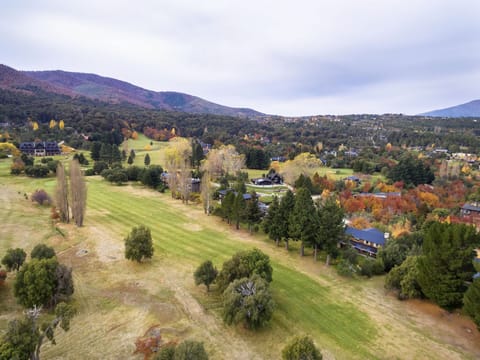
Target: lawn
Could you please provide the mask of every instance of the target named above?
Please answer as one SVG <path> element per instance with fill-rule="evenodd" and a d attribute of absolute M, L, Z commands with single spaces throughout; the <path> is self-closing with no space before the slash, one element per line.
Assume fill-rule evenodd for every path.
<path fill-rule="evenodd" d="M 59 333 L 56 346 L 45 346 L 42 353 L 44 359 L 69 359 L 88 358 L 97 359 L 142 358 L 133 354 L 135 340 L 153 326 L 160 328 L 166 339 L 196 339 L 204 341 L 212 359 L 277 359 L 284 344 L 293 335 L 306 333 L 313 337 L 327 359 L 422 358 L 443 358 L 447 359 L 474 358 L 480 354 L 480 349 L 474 347 L 480 338 L 475 329 L 471 336 L 476 336 L 471 342 L 461 333 L 456 337 L 442 328 L 448 320 L 443 319 L 439 325 L 431 318 L 384 294 L 380 277 L 376 282 L 360 279 L 346 280 L 337 276 L 333 270 L 313 261 L 310 257 L 299 259 L 294 243 L 290 252 L 276 247 L 262 235 L 253 235 L 232 229 L 215 217 L 208 217 L 196 206 L 186 206 L 164 194 L 160 194 L 137 185 L 119 186 L 110 185 L 97 176 L 88 178 L 88 204 L 85 226 L 79 229 L 71 225 L 57 225 L 65 235 L 61 236 L 49 220 L 49 209 L 33 204 L 23 196 L 41 187 L 51 192 L 55 183 L 53 179 L 34 179 L 7 176 L 10 163 L 0 161 L 0 194 L 3 206 L 0 211 L 2 252 L 11 246 L 22 246 L 29 252 L 36 243 L 45 242 L 55 247 L 61 261 L 73 267 L 75 283 L 74 301 L 80 313 L 73 321 L 70 332 L 66 334 Z M 274 272 L 271 287 L 277 307 L 270 325 L 258 332 L 223 325 L 220 314 L 220 298 L 214 294 L 206 294 L 204 287 L 194 287 L 192 272 L 202 260 L 211 259 L 217 267 L 234 253 L 255 246 L 270 255 Z M 123 239 L 132 227 L 142 223 L 151 228 L 155 246 L 154 259 L 141 265 L 123 259 Z M 0 311 L 0 327 L 5 328 L 6 322 L 21 311 L 12 298 L 11 287 L 13 278 L 9 277 L 6 285 L 0 292 L 3 307 Z"/>

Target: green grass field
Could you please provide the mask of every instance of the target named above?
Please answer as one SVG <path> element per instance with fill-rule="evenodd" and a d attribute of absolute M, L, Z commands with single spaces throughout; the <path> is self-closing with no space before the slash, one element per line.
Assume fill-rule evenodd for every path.
<path fill-rule="evenodd" d="M 326 359 L 424 358 L 441 359 L 477 358 L 480 353 L 478 332 L 473 331 L 474 338 L 465 343 L 464 334 L 452 331 L 445 319 L 436 319 L 384 293 L 382 279 L 342 279 L 333 270 L 313 261 L 311 257 L 300 259 L 293 244 L 290 252 L 276 247 L 262 235 L 250 235 L 243 231 L 235 231 L 216 217 L 208 217 L 196 206 L 186 206 L 164 194 L 160 194 L 137 185 L 119 186 L 110 185 L 97 176 L 88 178 L 88 203 L 85 226 L 79 229 L 71 225 L 57 225 L 66 236 L 61 236 L 50 223 L 48 207 L 39 207 L 23 197 L 40 187 L 52 192 L 55 182 L 53 178 L 35 179 L 8 176 L 9 162 L 0 160 L 0 193 L 3 206 L 0 211 L 1 231 L 0 252 L 12 246 L 22 246 L 29 252 L 37 242 L 45 242 L 55 247 L 61 261 L 73 267 L 75 283 L 74 304 L 79 308 L 79 315 L 74 319 L 69 333 L 59 333 L 56 346 L 45 346 L 42 353 L 44 359 L 104 359 L 143 358 L 133 354 L 135 340 L 153 326 L 158 326 L 167 340 L 192 338 L 204 341 L 212 359 L 278 359 L 283 345 L 295 334 L 310 334 L 322 350 Z M 192 273 L 202 260 L 211 259 L 218 268 L 235 252 L 256 247 L 270 255 L 274 272 L 271 287 L 277 307 L 270 325 L 257 332 L 223 325 L 220 313 L 221 309 L 218 295 L 206 293 L 203 287 L 194 287 Z M 123 259 L 123 239 L 138 223 L 151 227 L 155 248 L 154 259 L 143 264 L 132 263 Z M 0 326 L 4 329 L 8 320 L 21 313 L 11 294 L 13 277 L 9 276 L 5 287 L 0 290 Z M 79 255 L 80 250 L 86 250 L 86 255 Z"/>

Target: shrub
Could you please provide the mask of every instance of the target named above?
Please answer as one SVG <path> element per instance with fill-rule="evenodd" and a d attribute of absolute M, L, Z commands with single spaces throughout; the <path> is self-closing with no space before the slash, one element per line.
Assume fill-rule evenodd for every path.
<path fill-rule="evenodd" d="M 355 274 L 356 270 L 354 265 L 349 261 L 345 259 L 341 259 L 338 263 L 336 268 L 337 272 L 340 276 L 348 277 L 352 277 Z"/>
<path fill-rule="evenodd" d="M 56 254 L 53 248 L 48 246 L 44 244 L 37 244 L 32 250 L 30 255 L 32 259 L 36 258 L 37 259 L 47 259 L 52 258 L 56 256 Z"/>
<path fill-rule="evenodd" d="M 37 190 L 31 195 L 31 199 L 33 202 L 37 202 L 40 205 L 50 205 L 52 202 L 51 198 L 45 190 L 41 189 L 38 190 Z"/>
<path fill-rule="evenodd" d="M 210 289 L 210 284 L 214 282 L 217 276 L 218 272 L 216 268 L 215 268 L 210 260 L 207 260 L 200 265 L 194 273 L 194 278 L 196 286 L 197 285 L 203 284 L 207 287 L 207 291 L 211 290 Z"/>
<path fill-rule="evenodd" d="M 20 248 L 16 248 L 16 249 L 12 248 L 8 249 L 6 254 L 3 258 L 2 260 L 2 264 L 5 265 L 8 271 L 17 270 L 19 270 L 26 258 L 26 254 L 24 250 Z"/>
<path fill-rule="evenodd" d="M 307 336 L 294 338 L 282 351 L 282 360 L 322 360 L 322 355 L 318 349 L 315 346 L 312 339 Z"/>
<path fill-rule="evenodd" d="M 198 341 L 186 340 L 178 345 L 175 349 L 173 360 L 208 360 L 208 355 L 205 350 L 203 343 Z"/>
<path fill-rule="evenodd" d="M 137 226 L 139 227 L 134 227 L 129 235 L 125 239 L 125 255 L 126 259 L 133 260 L 140 262 L 145 258 L 151 258 L 153 255 L 153 250 L 154 252 L 150 229 L 143 225 Z"/>

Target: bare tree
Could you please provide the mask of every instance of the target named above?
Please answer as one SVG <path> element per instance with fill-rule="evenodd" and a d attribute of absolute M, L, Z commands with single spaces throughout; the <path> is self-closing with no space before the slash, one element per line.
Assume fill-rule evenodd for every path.
<path fill-rule="evenodd" d="M 80 166 L 77 160 L 72 160 L 70 167 L 70 184 L 71 200 L 72 216 L 77 226 L 82 226 L 83 224 L 86 205 L 86 201 L 87 193 L 85 181 L 83 176 L 81 172 Z"/>
<path fill-rule="evenodd" d="M 192 188 L 192 181 L 191 170 L 189 167 L 187 162 L 182 163 L 184 164 L 180 164 L 180 166 L 177 171 L 179 190 L 182 200 L 182 202 L 188 204 L 188 202 Z"/>
<path fill-rule="evenodd" d="M 70 219 L 69 205 L 68 198 L 68 183 L 65 171 L 63 164 L 60 161 L 57 166 L 56 174 L 57 182 L 55 191 L 55 195 L 56 205 L 60 215 L 60 220 L 63 222 L 68 223 Z"/>
<path fill-rule="evenodd" d="M 165 167 L 169 174 L 168 177 L 168 184 L 174 198 L 178 191 L 184 202 L 187 201 L 191 190 L 191 174 L 189 166 L 192 152 L 192 148 L 190 142 L 184 138 L 176 137 L 175 140 L 171 140 L 167 149 L 165 149 Z"/>

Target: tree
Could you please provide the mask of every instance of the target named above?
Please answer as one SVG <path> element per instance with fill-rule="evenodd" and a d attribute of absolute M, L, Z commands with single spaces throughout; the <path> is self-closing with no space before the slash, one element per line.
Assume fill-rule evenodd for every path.
<path fill-rule="evenodd" d="M 203 343 L 201 342 L 190 340 L 185 340 L 176 347 L 175 350 L 173 360 L 208 360 L 208 355 L 205 350 Z"/>
<path fill-rule="evenodd" d="M 101 142 L 93 142 L 90 149 L 91 153 L 91 156 L 92 160 L 97 161 L 99 161 L 101 157 L 100 152 L 101 154 L 102 144 Z"/>
<path fill-rule="evenodd" d="M 204 284 L 207 288 L 207 293 L 210 289 L 210 284 L 214 282 L 217 276 L 218 272 L 216 268 L 215 268 L 210 260 L 206 260 L 208 261 L 203 262 L 196 270 L 194 273 L 194 278 L 196 286 L 197 285 Z"/>
<path fill-rule="evenodd" d="M 268 287 L 268 283 L 258 275 L 254 275 L 248 278 L 243 278 L 236 280 L 229 285 L 223 294 L 223 318 L 226 324 L 234 324 L 243 323 L 245 327 L 252 329 L 256 329 L 266 324 L 272 316 L 275 305 Z"/>
<path fill-rule="evenodd" d="M 461 224 L 433 223 L 428 225 L 425 234 L 425 238 L 423 244 L 423 255 L 418 260 L 418 281 L 425 296 L 434 301 L 443 308 L 450 309 L 461 306 L 464 293 L 467 289 L 466 283 L 471 280 L 475 271 L 472 261 L 474 254 L 473 250 L 480 242 L 480 237 L 473 226 L 469 226 Z"/>
<path fill-rule="evenodd" d="M 55 309 L 54 319 L 39 324 L 39 317 L 41 312 L 41 308 L 34 307 L 28 310 L 24 319 L 11 321 L 8 325 L 8 328 L 0 344 L 0 360 L 15 359 L 21 359 L 40 360 L 40 351 L 46 337 L 55 346 L 55 331 L 59 325 L 65 332 L 69 330 L 71 319 L 76 315 L 76 310 L 71 306 L 64 303 L 59 303 Z"/>
<path fill-rule="evenodd" d="M 144 259 L 148 258 L 152 258 L 154 250 L 153 245 L 150 229 L 143 225 L 139 225 L 138 227 L 134 227 L 129 235 L 125 239 L 125 257 L 130 260 L 134 260 L 140 263 Z"/>
<path fill-rule="evenodd" d="M 208 171 L 204 171 L 204 173 L 201 180 L 201 194 L 202 202 L 205 214 L 210 215 L 210 201 L 211 203 L 212 190 L 210 180 L 210 174 Z"/>
<path fill-rule="evenodd" d="M 253 228 L 253 224 L 257 223 L 261 220 L 262 216 L 262 212 L 259 207 L 259 204 L 258 197 L 255 191 L 254 190 L 251 194 L 251 200 L 247 203 L 245 211 L 245 215 L 248 225 L 249 232 L 252 233 Z"/>
<path fill-rule="evenodd" d="M 419 271 L 418 266 L 418 256 L 408 256 L 402 264 L 393 267 L 387 275 L 385 281 L 385 288 L 389 290 L 395 289 L 398 290 L 398 298 L 402 300 L 406 299 L 423 297 L 423 294 L 420 285 L 417 280 Z"/>
<path fill-rule="evenodd" d="M 295 197 L 295 206 L 289 218 L 289 232 L 293 239 L 301 241 L 300 252 L 300 256 L 304 256 L 304 250 L 305 244 L 313 245 L 315 243 L 319 227 L 319 220 L 310 192 L 305 188 L 299 188 Z"/>
<path fill-rule="evenodd" d="M 35 258 L 40 260 L 41 259 L 47 259 L 52 258 L 56 256 L 56 254 L 53 248 L 48 246 L 44 244 L 38 244 L 32 249 L 31 254 L 31 258 L 33 259 Z"/>
<path fill-rule="evenodd" d="M 265 232 L 269 235 L 269 238 L 275 241 L 278 247 L 280 240 L 282 236 L 282 225 L 283 220 L 279 202 L 277 197 L 275 195 L 268 209 L 268 212 L 264 219 L 263 224 L 263 228 Z"/>
<path fill-rule="evenodd" d="M 290 216 L 293 212 L 295 204 L 295 196 L 291 190 L 288 190 L 285 195 L 281 200 L 280 205 L 280 212 L 279 216 L 281 220 L 279 220 L 281 225 L 280 230 L 280 234 L 281 234 L 280 238 L 283 238 L 285 242 L 285 247 L 288 251 L 288 242 L 291 237 L 289 227 L 289 220 Z"/>
<path fill-rule="evenodd" d="M 87 191 L 84 176 L 82 175 L 79 163 L 75 160 L 72 160 L 70 166 L 70 184 L 71 202 L 72 216 L 74 220 L 76 225 L 79 227 L 83 226 L 86 205 Z"/>
<path fill-rule="evenodd" d="M 469 285 L 468 289 L 465 294 L 463 300 L 464 305 L 463 310 L 470 316 L 477 326 L 480 331 L 480 278 L 478 278 L 473 281 L 473 283 Z"/>
<path fill-rule="evenodd" d="M 317 242 L 327 253 L 326 265 L 329 265 L 331 256 L 336 254 L 339 242 L 343 239 L 345 233 L 344 216 L 344 212 L 340 205 L 336 201 L 332 196 L 325 201 L 322 207 L 320 207 L 318 211 L 319 225 L 319 229 L 316 243 L 315 244 L 315 261 L 317 258 Z"/>
<path fill-rule="evenodd" d="M 223 199 L 222 198 L 221 206 L 221 210 L 223 218 L 226 219 L 228 224 L 230 224 L 233 218 L 233 211 L 235 199 L 235 195 L 233 191 L 227 191 L 227 192 Z"/>
<path fill-rule="evenodd" d="M 173 197 L 177 196 L 177 192 L 179 189 L 185 202 L 185 197 L 190 190 L 190 186 L 189 182 L 191 178 L 191 175 L 189 167 L 192 154 L 192 148 L 190 143 L 186 138 L 176 137 L 175 139 L 170 141 L 168 146 L 165 150 L 165 168 L 169 174 L 168 181 L 168 185 L 171 191 Z"/>
<path fill-rule="evenodd" d="M 246 203 L 246 202 L 244 198 L 244 194 L 240 192 L 237 192 L 233 203 L 232 220 L 235 221 L 235 226 L 238 231 L 240 223 L 245 217 Z"/>
<path fill-rule="evenodd" d="M 130 155 L 129 154 L 127 161 L 128 164 L 131 165 L 133 164 L 134 160 L 132 156 Z"/>
<path fill-rule="evenodd" d="M 257 274 L 268 282 L 272 282 L 272 274 L 273 270 L 270 264 L 269 257 L 258 249 L 255 248 L 251 250 L 238 252 L 232 256 L 232 258 L 224 262 L 221 271 L 218 276 L 217 281 L 218 288 L 220 291 L 224 291 L 230 283 L 237 279 L 250 277 L 254 274 Z"/>
<path fill-rule="evenodd" d="M 14 285 L 14 294 L 20 304 L 27 308 L 30 308 L 34 306 L 50 306 L 52 305 L 57 285 L 56 276 L 56 271 L 58 264 L 57 258 L 52 258 L 50 259 L 34 259 L 22 266 L 17 275 Z"/>
<path fill-rule="evenodd" d="M 321 353 L 316 347 L 313 341 L 310 337 L 306 336 L 299 337 L 295 337 L 290 343 L 286 345 L 282 351 L 282 360 L 320 360 L 323 358 Z"/>
<path fill-rule="evenodd" d="M 151 156 L 147 153 L 144 158 L 144 164 L 145 166 L 149 166 L 151 161 L 150 157 Z"/>
<path fill-rule="evenodd" d="M 6 267 L 8 271 L 12 271 L 19 270 L 26 258 L 26 254 L 24 250 L 20 248 L 15 248 L 17 249 L 10 248 L 5 255 L 2 260 L 2 264 Z"/>

